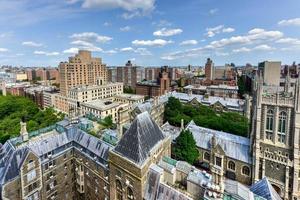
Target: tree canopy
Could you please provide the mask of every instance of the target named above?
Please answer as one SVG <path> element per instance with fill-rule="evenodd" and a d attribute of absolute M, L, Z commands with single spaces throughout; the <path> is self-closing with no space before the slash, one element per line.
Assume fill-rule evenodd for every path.
<path fill-rule="evenodd" d="M 54 124 L 59 120 L 63 119 L 64 115 L 60 113 L 56 113 L 52 108 L 49 108 L 41 111 L 35 103 L 24 97 L 11 96 L 9 95 L 7 96 L 0 96 L 0 143 L 3 143 L 10 138 L 18 136 L 20 131 L 20 124 L 21 118 L 27 122 L 27 131 L 29 132 L 34 131 Z"/>
<path fill-rule="evenodd" d="M 176 139 L 175 144 L 173 149 L 172 147 L 172 154 L 176 160 L 183 160 L 191 164 L 193 164 L 197 161 L 199 156 L 199 152 L 197 148 L 196 143 L 192 134 L 189 130 L 183 130 L 180 134 Z"/>
<path fill-rule="evenodd" d="M 171 124 L 179 127 L 181 123 L 181 119 L 184 119 L 185 125 L 192 120 L 199 126 L 205 127 L 238 135 L 247 137 L 248 133 L 248 122 L 247 118 L 237 113 L 231 112 L 227 112 L 219 113 L 215 111 L 211 108 L 203 105 L 196 106 L 188 104 L 183 104 L 176 98 L 170 97 L 166 105 L 165 110 L 164 116 L 166 121 L 167 121 Z"/>

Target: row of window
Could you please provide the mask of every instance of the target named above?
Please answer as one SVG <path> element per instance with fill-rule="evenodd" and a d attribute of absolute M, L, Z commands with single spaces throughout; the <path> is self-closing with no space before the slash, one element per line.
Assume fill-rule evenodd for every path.
<path fill-rule="evenodd" d="M 285 111 L 281 111 L 279 114 L 278 125 L 277 134 L 278 138 L 278 142 L 283 143 L 287 142 L 286 141 L 287 122 L 287 114 Z M 274 122 L 275 117 L 274 116 L 274 111 L 271 109 L 270 108 L 267 112 L 266 119 L 266 123 L 265 127 L 266 131 L 266 139 L 271 140 L 273 140 Z"/>
<path fill-rule="evenodd" d="M 230 160 L 227 165 L 228 169 L 230 169 L 232 171 L 236 171 L 236 165 L 234 161 Z M 247 166 L 243 166 L 242 169 L 241 173 L 246 176 L 250 176 L 250 168 Z M 222 158 L 218 157 L 215 157 L 215 165 L 220 166 L 218 167 L 222 167 Z M 205 152 L 204 155 L 204 160 L 209 161 L 210 161 L 210 154 L 207 152 Z"/>

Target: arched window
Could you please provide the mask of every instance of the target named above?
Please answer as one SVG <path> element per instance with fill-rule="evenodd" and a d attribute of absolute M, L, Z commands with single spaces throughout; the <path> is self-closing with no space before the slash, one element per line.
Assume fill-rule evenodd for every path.
<path fill-rule="evenodd" d="M 282 111 L 281 111 L 279 115 L 278 130 L 278 142 L 285 143 L 286 137 L 286 128 L 287 116 L 286 112 Z"/>
<path fill-rule="evenodd" d="M 243 166 L 242 169 L 242 174 L 248 176 L 250 176 L 250 168 L 247 166 Z"/>
<path fill-rule="evenodd" d="M 116 194 L 117 200 L 122 200 L 123 198 L 122 191 L 123 193 L 122 189 L 122 185 L 120 181 L 118 180 L 116 180 Z"/>
<path fill-rule="evenodd" d="M 204 155 L 204 160 L 209 161 L 210 161 L 210 154 L 207 152 L 205 152 Z"/>
<path fill-rule="evenodd" d="M 129 200 L 133 200 L 134 198 L 133 192 L 131 188 L 129 186 L 127 189 L 127 199 Z"/>
<path fill-rule="evenodd" d="M 266 139 L 271 140 L 273 139 L 273 126 L 274 118 L 274 114 L 273 110 L 269 110 L 267 111 L 266 120 Z"/>
<path fill-rule="evenodd" d="M 235 163 L 233 161 L 229 161 L 228 164 L 228 168 L 231 170 L 235 171 Z"/>

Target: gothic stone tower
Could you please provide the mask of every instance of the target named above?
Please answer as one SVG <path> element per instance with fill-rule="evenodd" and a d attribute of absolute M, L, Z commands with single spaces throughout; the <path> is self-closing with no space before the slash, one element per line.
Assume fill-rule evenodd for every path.
<path fill-rule="evenodd" d="M 261 74 L 255 82 L 253 103 L 251 140 L 253 143 L 252 151 L 253 155 L 253 182 L 256 182 L 264 177 L 268 178 L 275 189 L 283 199 L 300 200 L 299 175 L 299 146 L 300 114 L 300 79 L 298 79 L 294 87 L 290 89 L 290 81 L 288 76 L 284 87 L 276 86 L 270 86 L 264 85 Z"/>

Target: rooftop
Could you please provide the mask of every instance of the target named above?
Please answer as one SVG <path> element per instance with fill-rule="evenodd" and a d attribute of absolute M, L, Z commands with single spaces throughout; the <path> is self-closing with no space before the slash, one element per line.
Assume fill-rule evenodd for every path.
<path fill-rule="evenodd" d="M 137 100 L 144 99 L 144 96 L 143 95 L 131 94 L 124 93 L 122 94 L 117 95 L 114 97 L 119 98 L 121 98 L 131 100 Z"/>
<path fill-rule="evenodd" d="M 115 148 L 114 151 L 132 161 L 138 165 L 142 165 L 149 156 L 152 150 L 158 142 L 162 141 L 165 137 L 165 136 L 158 126 L 151 118 L 148 112 L 144 112 L 139 114 L 132 123 L 130 127 L 124 134 Z"/>
<path fill-rule="evenodd" d="M 96 100 L 95 100 L 83 103 L 81 104 L 84 106 L 96 109 L 97 110 L 103 111 L 118 107 L 118 106 L 122 105 L 122 103 L 111 101 L 113 100 L 105 99 L 98 99 Z"/>

